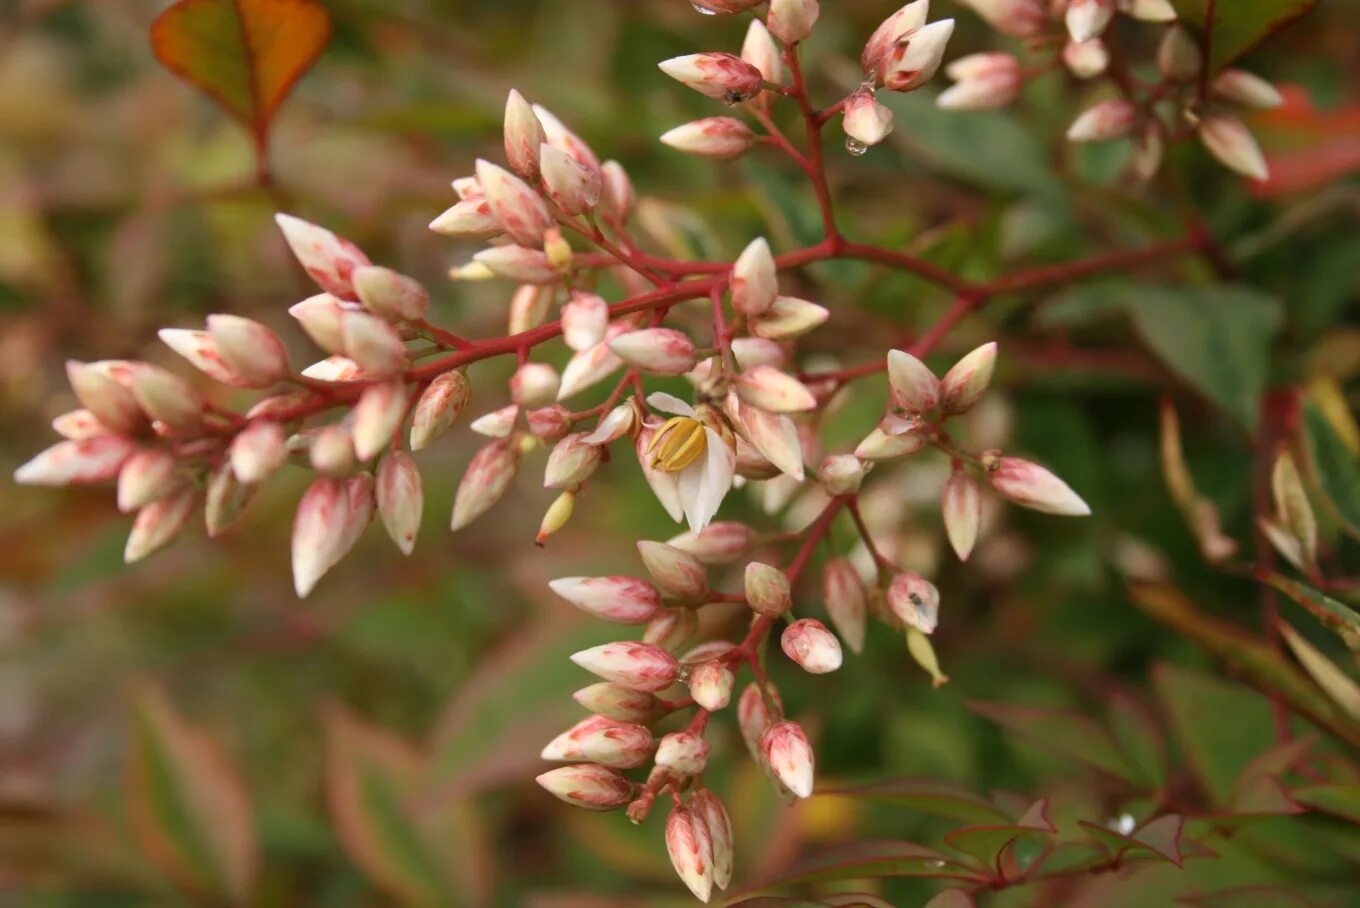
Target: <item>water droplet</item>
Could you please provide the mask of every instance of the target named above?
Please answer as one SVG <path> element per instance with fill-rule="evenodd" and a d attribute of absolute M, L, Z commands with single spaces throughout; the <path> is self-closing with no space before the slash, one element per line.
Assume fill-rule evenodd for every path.
<path fill-rule="evenodd" d="M 924 865 L 928 868 L 933 869 L 939 869 L 945 867 L 945 861 L 938 859 L 924 861 Z"/>
<path fill-rule="evenodd" d="M 868 149 L 867 145 L 852 138 L 847 138 L 845 142 L 846 151 L 853 156 L 860 156 L 866 153 Z"/>
<path fill-rule="evenodd" d="M 695 1 L 692 6 L 695 11 L 702 15 L 711 16 L 716 15 L 716 10 L 710 9 Z"/>

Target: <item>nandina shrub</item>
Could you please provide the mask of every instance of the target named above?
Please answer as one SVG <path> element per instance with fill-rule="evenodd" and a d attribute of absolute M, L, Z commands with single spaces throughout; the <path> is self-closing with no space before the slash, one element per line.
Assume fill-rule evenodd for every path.
<path fill-rule="evenodd" d="M 375 520 L 407 556 L 426 522 L 421 452 L 449 432 L 480 436 L 451 499 L 451 529 L 470 533 L 507 510 L 543 509 L 533 544 L 550 549 L 573 535 L 609 485 L 640 473 L 649 507 L 681 525 L 666 541 L 626 538 L 633 573 L 559 576 L 546 584 L 555 597 L 618 629 L 569 658 L 596 679 L 571 695 L 589 714 L 547 741 L 537 783 L 567 804 L 664 826 L 664 848 L 684 887 L 704 902 L 727 890 L 738 904 L 884 904 L 929 893 L 870 880 L 933 880 L 934 908 L 975 904 L 1340 904 L 1355 880 L 1354 828 L 1360 820 L 1360 689 L 1334 650 L 1360 645 L 1348 560 L 1360 520 L 1355 426 L 1339 370 L 1301 366 L 1347 300 L 1282 329 L 1281 282 L 1257 275 L 1242 217 L 1224 227 L 1186 182 L 1210 179 L 1226 194 L 1274 193 L 1269 161 L 1248 127 L 1285 102 L 1277 87 L 1236 63 L 1311 4 L 1168 0 L 968 0 L 971 52 L 953 52 L 955 20 L 916 0 L 834 50 L 818 44 L 838 14 L 812 0 L 698 2 L 696 11 L 749 22 L 742 45 L 658 60 L 660 71 L 712 102 L 704 117 L 668 129 L 654 154 L 743 161 L 758 187 L 766 170 L 798 176 L 811 203 L 717 256 L 681 255 L 693 223 L 678 206 L 650 206 L 624 167 L 514 88 L 507 93 L 500 160 L 463 161 L 451 204 L 429 228 L 481 247 L 450 278 L 504 283 L 505 333 L 483 338 L 436 314 L 426 287 L 289 208 L 275 220 L 315 292 L 287 310 L 324 358 L 300 370 L 283 339 L 259 321 L 226 312 L 159 335 L 199 376 L 132 359 L 67 363 L 76 408 L 53 422 L 63 439 L 16 470 L 21 484 L 117 483 L 117 508 L 135 515 L 124 558 L 135 563 L 173 542 L 201 512 L 209 536 L 246 531 L 250 505 L 280 471 L 310 472 L 292 521 L 291 564 L 297 596 L 325 596 L 329 575 Z M 923 776 L 825 784 L 818 753 L 835 747 L 844 669 L 867 649 L 875 667 L 910 661 L 920 693 L 946 684 L 954 660 L 995 658 L 1017 626 L 987 629 L 989 596 L 1086 596 L 1114 576 L 1126 599 L 1265 695 L 1165 662 L 1150 672 L 1159 709 L 1134 687 L 1100 681 L 1084 713 L 1008 692 L 1013 676 L 960 684 L 969 709 L 1081 769 L 1020 791 L 975 791 Z M 129 822 L 150 861 L 192 898 L 258 904 L 260 871 L 248 802 L 228 759 L 150 686 L 140 692 L 129 761 Z M 342 845 L 378 887 L 409 905 L 491 901 L 441 860 L 441 848 L 468 848 L 465 816 L 428 808 L 451 797 L 420 751 L 330 706 L 327 793 Z M 152 31 L 160 58 L 252 126 L 260 187 L 275 189 L 268 128 L 279 103 L 325 44 L 325 9 L 186 0 L 164 13 Z M 941 169 L 996 190 L 993 205 L 1053 236 L 972 255 L 983 231 L 876 239 L 874 199 L 840 197 L 839 181 L 903 132 L 924 145 Z M 747 760 L 784 801 L 881 802 L 939 821 L 927 841 L 853 839 L 768 858 L 778 819 L 734 823 L 722 785 Z M 201 61 L 200 15 L 239 14 L 241 67 L 256 80 L 242 102 Z M 1058 627 L 1027 672 L 1086 686 L 1071 623 Z M 1103 419 L 1108 398 L 1083 386 L 1026 397 L 1023 385 L 1057 376 L 1118 382 L 1133 429 Z M 1182 574 L 1213 598 L 1260 598 L 1259 614 L 1208 615 L 1175 584 Z M 1050 143 L 1054 169 L 1013 121 L 977 113 L 1018 106 Z M 1193 447 L 1181 442 L 1183 413 L 1230 426 Z M 1327 853 L 1281 871 L 1274 836 Z M 877 275 L 909 276 L 886 303 L 871 298 Z M 1053 402 L 1064 390 L 1095 411 L 1088 425 Z M 516 489 L 517 476 L 542 469 L 546 498 Z M 277 60 L 251 38 L 273 31 L 287 38 Z M 951 158 L 959 144 L 995 143 L 981 159 Z M 503 383 L 476 368 L 495 359 L 514 363 Z M 839 59 L 810 71 L 806 46 Z M 225 398 L 211 383 L 254 392 Z"/>

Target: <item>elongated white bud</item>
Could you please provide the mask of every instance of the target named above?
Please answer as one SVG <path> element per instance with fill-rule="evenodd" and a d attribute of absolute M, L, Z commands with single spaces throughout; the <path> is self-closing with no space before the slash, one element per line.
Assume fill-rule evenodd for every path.
<path fill-rule="evenodd" d="M 205 528 L 209 538 L 216 538 L 229 529 L 244 512 L 258 490 L 258 486 L 247 485 L 238 480 L 229 462 L 225 462 L 209 475 L 206 486 L 205 503 Z"/>
<path fill-rule="evenodd" d="M 703 564 L 725 564 L 732 563 L 748 553 L 754 542 L 754 531 L 747 525 L 731 521 L 722 521 L 712 523 L 697 533 L 689 531 L 673 537 L 666 544 L 692 555 Z"/>
<path fill-rule="evenodd" d="M 814 781 L 814 756 L 804 730 L 795 722 L 785 720 L 774 723 L 761 739 L 761 752 L 765 761 L 781 785 L 798 798 L 808 798 L 812 793 Z"/>
<path fill-rule="evenodd" d="M 736 310 L 750 316 L 758 315 L 768 309 L 774 302 L 778 290 L 775 263 L 766 240 L 762 237 L 751 241 L 734 263 L 731 281 L 732 304 Z"/>
<path fill-rule="evenodd" d="M 937 100 L 938 106 L 945 109 L 966 110 L 988 110 L 1007 106 L 1018 95 L 1021 84 L 1021 70 L 1019 60 L 1012 55 L 1003 53 L 979 53 L 966 56 L 951 63 L 946 69 L 947 76 L 955 80 L 955 84 L 943 92 Z"/>
<path fill-rule="evenodd" d="M 507 170 L 480 158 L 476 163 L 476 174 L 492 212 L 506 234 L 518 244 L 528 247 L 542 246 L 545 231 L 555 223 L 540 196 L 524 181 Z"/>
<path fill-rule="evenodd" d="M 697 597 L 703 594 L 708 588 L 707 575 L 703 565 L 690 554 L 661 542 L 642 540 L 636 544 L 646 568 L 660 590 L 665 594 L 683 599 Z"/>
<path fill-rule="evenodd" d="M 960 469 L 951 474 L 942 491 L 942 515 L 947 537 L 960 560 L 966 561 L 971 553 L 978 537 L 981 518 L 981 499 L 977 484 L 973 478 Z"/>
<path fill-rule="evenodd" d="M 867 610 L 862 580 L 853 564 L 848 558 L 838 557 L 828 561 L 823 569 L 822 578 L 822 589 L 826 610 L 831 622 L 852 652 L 861 653 L 865 642 Z"/>
<path fill-rule="evenodd" d="M 574 351 L 588 350 L 604 340 L 609 320 L 609 309 L 605 300 L 597 294 L 577 291 L 562 307 L 561 318 L 564 342 Z"/>
<path fill-rule="evenodd" d="M 550 793 L 569 804 L 591 810 L 601 811 L 615 809 L 624 805 L 632 798 L 633 784 L 617 771 L 593 764 L 582 764 L 554 769 L 536 777 L 537 783 Z"/>
<path fill-rule="evenodd" d="M 604 178 L 603 168 L 598 158 L 588 144 L 566 127 L 557 117 L 540 105 L 534 104 L 533 109 L 543 127 L 548 143 L 569 153 L 587 170 L 600 174 Z"/>
<path fill-rule="evenodd" d="M 651 692 L 663 691 L 677 680 L 679 673 L 679 664 L 675 657 L 661 648 L 649 644 L 624 641 L 600 645 L 571 655 L 572 662 L 604 679 L 633 689 Z"/>
<path fill-rule="evenodd" d="M 606 330 L 606 340 L 587 350 L 576 353 L 563 370 L 557 396 L 558 401 L 565 400 L 599 383 L 622 366 L 623 362 L 610 348 L 608 340 L 629 330 L 627 325 L 615 323 Z"/>
<path fill-rule="evenodd" d="M 72 389 L 84 407 L 104 426 L 110 431 L 123 434 L 133 434 L 145 425 L 146 418 L 130 387 L 126 386 L 115 378 L 110 368 L 111 363 L 103 362 L 86 364 L 69 359 L 66 364 L 66 373 Z"/>
<path fill-rule="evenodd" d="M 385 457 L 380 464 L 376 475 L 375 496 L 378 512 L 389 535 L 403 554 L 409 555 L 413 550 L 420 524 L 424 500 L 422 479 L 418 467 L 407 452 L 397 450 Z"/>
<path fill-rule="evenodd" d="M 1003 34 L 1019 38 L 1029 38 L 1037 36 L 1046 26 L 1048 19 L 1046 10 L 1040 0 L 962 0 L 963 4 L 972 8 L 992 27 Z"/>
<path fill-rule="evenodd" d="M 257 419 L 252 421 L 235 436 L 230 447 L 230 458 L 233 470 L 240 481 L 249 484 L 262 482 L 282 466 L 287 457 L 286 437 L 283 428 L 275 421 L 264 419 Z"/>
<path fill-rule="evenodd" d="M 890 64 L 889 56 L 903 40 L 925 25 L 929 10 L 929 0 L 914 0 L 898 10 L 880 24 L 867 41 L 861 55 L 861 64 L 864 75 L 872 82 L 880 83 Z"/>
<path fill-rule="evenodd" d="M 635 206 L 636 198 L 634 188 L 625 168 L 618 161 L 610 160 L 601 164 L 602 191 L 600 208 L 606 219 L 612 223 L 621 224 L 625 222 Z"/>
<path fill-rule="evenodd" d="M 831 314 L 827 308 L 811 302 L 789 296 L 776 296 L 774 302 L 762 312 L 750 317 L 750 328 L 756 338 L 737 339 L 749 342 L 759 339 L 774 340 L 790 340 L 801 336 L 825 323 Z M 752 368 L 759 363 L 742 363 L 739 355 L 739 363 L 745 368 Z M 738 345 L 734 339 L 734 353 Z"/>
<path fill-rule="evenodd" d="M 543 323 L 552 305 L 554 293 L 554 288 L 532 284 L 525 284 L 518 287 L 511 298 L 507 327 L 510 334 L 516 334 L 533 329 Z"/>
<path fill-rule="evenodd" d="M 1076 142 L 1105 141 L 1124 137 L 1130 133 L 1134 125 L 1136 111 L 1132 104 L 1122 99 L 1114 99 L 1100 102 L 1079 115 L 1066 132 L 1068 140 Z"/>
<path fill-rule="evenodd" d="M 477 434 L 492 438 L 507 438 L 513 430 L 521 408 L 515 404 L 510 404 L 475 419 L 469 424 L 469 428 Z"/>
<path fill-rule="evenodd" d="M 446 210 L 428 224 L 430 230 L 443 235 L 457 237 L 481 236 L 500 232 L 500 225 L 485 196 L 479 194 L 475 197 L 462 200 Z"/>
<path fill-rule="evenodd" d="M 1166 30 L 1158 47 L 1157 64 L 1162 75 L 1173 82 L 1188 83 L 1198 78 L 1203 68 L 1203 56 L 1198 42 L 1184 27 L 1174 26 Z"/>
<path fill-rule="evenodd" d="M 278 337 L 264 325 L 249 319 L 227 314 L 215 314 L 207 317 L 208 332 L 218 352 L 230 370 L 251 387 L 264 388 L 274 384 L 288 376 L 287 352 Z"/>
<path fill-rule="evenodd" d="M 730 882 L 733 869 L 733 831 L 731 818 L 726 808 L 718 796 L 708 789 L 702 789 L 692 794 L 689 806 L 696 820 L 701 822 L 707 827 L 712 845 L 713 857 L 713 882 L 720 889 L 725 890 Z"/>
<path fill-rule="evenodd" d="M 782 702 L 776 690 L 771 686 L 768 690 L 774 709 L 773 714 L 758 685 L 753 682 L 745 687 L 738 700 L 737 711 L 739 728 L 753 759 L 763 764 L 762 742 L 766 733 L 772 726 L 782 712 Z"/>
<path fill-rule="evenodd" d="M 653 741 L 651 733 L 646 727 L 634 724 L 614 723 L 607 727 L 599 728 L 581 736 L 578 746 L 584 758 L 601 765 L 619 769 L 634 768 L 647 763 L 653 752 Z"/>
<path fill-rule="evenodd" d="M 910 91 L 920 87 L 932 78 L 942 62 L 946 46 L 953 33 L 954 19 L 943 19 L 923 26 L 906 38 L 891 47 L 883 61 L 886 67 L 882 74 L 884 87 L 892 91 Z"/>
<path fill-rule="evenodd" d="M 308 456 L 313 469 L 320 473 L 333 476 L 342 476 L 352 469 L 355 458 L 352 436 L 349 427 L 341 422 L 323 427 L 316 432 L 308 449 Z"/>
<path fill-rule="evenodd" d="M 560 387 L 560 378 L 557 372 L 551 365 L 545 363 L 527 362 L 520 366 L 510 380 L 509 386 L 513 402 L 523 408 L 541 407 L 553 402 L 557 395 Z"/>
<path fill-rule="evenodd" d="M 474 254 L 474 263 L 488 269 L 492 274 L 529 284 L 545 285 L 557 282 L 561 276 L 542 250 L 518 245 L 494 246 Z"/>
<path fill-rule="evenodd" d="M 843 109 L 842 128 L 848 138 L 866 147 L 879 144 L 891 133 L 893 126 L 893 113 L 889 108 L 877 101 L 872 91 L 861 89 L 852 94 L 847 100 Z"/>
<path fill-rule="evenodd" d="M 1065 16 L 1065 23 L 1072 40 L 1079 42 L 1087 41 L 1100 35 L 1108 25 L 1115 12 L 1115 0 L 1068 0 Z"/>
<path fill-rule="evenodd" d="M 402 371 L 408 365 L 405 348 L 400 335 L 392 325 L 384 319 L 364 311 L 344 311 L 340 322 L 343 353 L 357 364 L 365 373 L 375 376 L 389 375 Z"/>
<path fill-rule="evenodd" d="M 621 438 L 632 431 L 638 420 L 638 412 L 635 405 L 630 402 L 616 406 L 603 416 L 593 431 L 585 439 L 589 444 L 606 445 Z"/>
<path fill-rule="evenodd" d="M 574 693 L 573 698 L 583 707 L 610 720 L 627 723 L 645 723 L 649 721 L 657 707 L 658 700 L 653 694 L 602 681 L 588 686 Z"/>
<path fill-rule="evenodd" d="M 342 480 L 323 477 L 313 481 L 299 503 L 294 522 L 292 537 L 292 562 L 296 592 L 300 598 L 305 598 L 319 580 L 342 555 L 346 524 L 350 518 L 348 496 Z"/>
<path fill-rule="evenodd" d="M 701 735 L 686 730 L 665 735 L 660 740 L 657 745 L 655 760 L 656 765 L 679 777 L 696 775 L 702 773 L 706 767 L 710 746 Z"/>
<path fill-rule="evenodd" d="M 806 411 L 816 408 L 816 398 L 800 381 L 776 368 L 768 366 L 759 366 L 738 375 L 735 382 L 736 391 L 743 401 L 753 406 L 771 413 L 786 413 Z"/>
<path fill-rule="evenodd" d="M 1260 77 L 1241 69 L 1226 69 L 1213 79 L 1211 87 L 1214 94 L 1223 99 L 1259 109 L 1270 109 L 1283 105 L 1283 97 L 1275 86 Z"/>
<path fill-rule="evenodd" d="M 741 433 L 759 453 L 784 474 L 800 483 L 804 478 L 803 450 L 794 425 L 787 416 L 770 412 L 740 400 L 740 395 L 730 395 L 728 399 L 728 412 Z"/>
<path fill-rule="evenodd" d="M 713 849 L 711 836 L 706 823 L 696 818 L 691 810 L 677 804 L 671 811 L 667 819 L 665 833 L 667 851 L 676 872 L 695 897 L 706 904 L 711 897 L 713 886 Z"/>
<path fill-rule="evenodd" d="M 790 585 L 787 576 L 777 568 L 761 562 L 750 562 L 746 567 L 744 577 L 744 589 L 747 602 L 753 610 L 764 616 L 777 617 L 789 609 L 792 604 Z"/>
<path fill-rule="evenodd" d="M 798 43 L 809 37 L 819 16 L 819 0 L 771 0 L 766 19 L 766 27 L 771 34 L 787 45 Z"/>
<path fill-rule="evenodd" d="M 995 490 L 1016 504 L 1041 512 L 1067 516 L 1089 516 L 1090 508 L 1066 483 L 1046 468 L 1019 458 L 1002 456 L 997 452 L 983 452 L 982 461 L 987 477 Z"/>
<path fill-rule="evenodd" d="M 297 321 L 304 331 L 318 346 L 331 353 L 343 353 L 345 349 L 341 325 L 346 309 L 338 298 L 328 293 L 321 293 L 307 298 L 289 308 L 289 314 Z"/>
<path fill-rule="evenodd" d="M 714 659 L 699 663 L 691 671 L 689 682 L 690 694 L 698 705 L 710 711 L 716 711 L 724 708 L 728 705 L 735 682 L 735 674 L 725 660 Z"/>
<path fill-rule="evenodd" d="M 934 585 L 915 572 L 906 571 L 895 574 L 887 592 L 886 601 L 893 614 L 909 627 L 914 628 L 925 634 L 932 634 L 938 624 L 939 592 Z"/>
<path fill-rule="evenodd" d="M 826 491 L 832 495 L 849 495 L 857 492 L 865 475 L 866 464 L 854 455 L 846 454 L 825 457 L 818 470 L 818 480 Z"/>
<path fill-rule="evenodd" d="M 594 209 L 599 203 L 602 191 L 601 174 L 583 165 L 568 152 L 554 145 L 543 143 L 540 149 L 540 164 L 544 186 L 556 206 L 566 215 L 575 216 Z"/>
<path fill-rule="evenodd" d="M 504 494 L 514 477 L 518 464 L 518 458 L 514 446 L 503 440 L 496 440 L 477 450 L 456 491 L 450 529 L 457 530 L 463 528 L 492 507 Z"/>
<path fill-rule="evenodd" d="M 675 127 L 660 136 L 660 142 L 681 152 L 721 160 L 727 160 L 739 157 L 751 149 L 755 142 L 755 134 L 744 122 L 730 117 L 708 117 Z"/>
<path fill-rule="evenodd" d="M 627 364 L 632 365 L 647 373 L 659 375 L 680 375 L 693 369 L 697 359 L 696 347 L 691 339 L 680 331 L 668 328 L 648 328 L 618 335 L 609 342 L 610 349 Z"/>
<path fill-rule="evenodd" d="M 173 428 L 185 429 L 200 425 L 203 406 L 203 400 L 185 380 L 163 369 L 153 366 L 148 366 L 133 376 L 131 391 L 137 403 L 148 416 Z"/>
<path fill-rule="evenodd" d="M 188 329 L 173 329 L 167 328 L 158 330 L 158 337 L 169 347 L 210 378 L 221 383 L 245 388 L 249 384 L 240 376 L 228 367 L 208 332 Z"/>
<path fill-rule="evenodd" d="M 708 97 L 731 103 L 740 103 L 756 95 L 762 88 L 762 77 L 759 70 L 735 55 L 721 52 L 708 52 L 672 58 L 658 64 L 659 68 L 667 75 Z"/>
<path fill-rule="evenodd" d="M 660 608 L 660 595 L 654 587 L 643 580 L 622 576 L 570 577 L 551 581 L 549 585 L 553 592 L 584 611 L 601 619 L 622 624 L 643 624 L 653 618 Z"/>
<path fill-rule="evenodd" d="M 364 306 L 376 315 L 391 322 L 412 321 L 424 318 L 428 310 L 430 301 L 428 293 L 422 285 L 414 279 L 388 268 L 377 266 L 363 266 L 353 270 L 352 279 L 356 292 Z"/>
<path fill-rule="evenodd" d="M 1216 114 L 1203 118 L 1198 130 L 1201 141 L 1207 150 L 1226 167 L 1252 179 L 1262 181 L 1269 178 L 1268 165 L 1256 139 L 1242 121 L 1230 115 Z"/>
<path fill-rule="evenodd" d="M 404 383 L 400 381 L 385 381 L 370 385 L 363 391 L 353 410 L 353 442 L 355 454 L 361 462 L 370 460 L 390 445 L 399 431 L 407 409 L 408 397 Z"/>
<path fill-rule="evenodd" d="M 504 120 L 504 143 L 507 161 L 514 170 L 527 180 L 534 181 L 539 177 L 539 147 L 547 140 L 544 130 L 532 108 L 519 92 L 512 89 L 507 98 Z"/>
<path fill-rule="evenodd" d="M 951 414 L 964 413 L 973 407 L 986 391 L 994 373 L 997 349 L 996 342 L 990 342 L 977 348 L 958 361 L 946 374 L 941 381 L 941 396 L 944 412 Z"/>
<path fill-rule="evenodd" d="M 1316 562 L 1318 538 L 1317 521 L 1293 458 L 1287 449 L 1280 452 L 1272 468 L 1271 489 L 1277 513 L 1283 526 L 1298 542 L 1303 559 L 1310 565 Z"/>
<path fill-rule="evenodd" d="M 138 512 L 126 544 L 124 554 L 124 563 L 131 564 L 141 560 L 168 544 L 174 539 L 187 523 L 198 501 L 197 489 L 185 487 L 177 491 L 153 501 Z"/>
<path fill-rule="evenodd" d="M 939 405 L 941 397 L 941 383 L 931 370 L 921 361 L 905 351 L 891 350 L 887 356 L 888 376 L 892 394 L 891 405 L 913 414 L 928 413 Z"/>
<path fill-rule="evenodd" d="M 821 622 L 814 619 L 799 619 L 788 625 L 781 635 L 781 648 L 788 657 L 806 671 L 813 674 L 823 674 L 837 670 L 842 664 L 843 657 L 839 642 Z"/>
<path fill-rule="evenodd" d="M 456 370 L 438 375 L 422 393 L 414 409 L 410 434 L 410 446 L 412 450 L 421 450 L 443 434 L 456 420 L 470 397 L 470 386 L 464 373 Z"/>
<path fill-rule="evenodd" d="M 753 18 L 744 38 L 741 53 L 742 59 L 749 63 L 760 72 L 765 82 L 779 85 L 783 80 L 783 66 L 781 52 L 763 23 L 757 18 Z M 768 107 L 771 94 L 767 91 L 759 94 L 749 102 L 763 108 Z"/>
<path fill-rule="evenodd" d="M 585 433 L 575 433 L 562 438 L 554 447 L 549 455 L 545 470 L 544 487 L 550 489 L 562 489 L 575 488 L 591 476 L 598 467 L 602 458 L 601 448 L 584 442 Z"/>
<path fill-rule="evenodd" d="M 138 452 L 128 459 L 118 473 L 117 506 L 124 513 L 135 511 L 173 491 L 180 483 L 178 472 L 178 463 L 172 455 L 160 448 L 149 448 Z"/>
<path fill-rule="evenodd" d="M 366 255 L 354 244 L 326 229 L 289 215 L 278 213 L 275 219 L 294 255 L 307 273 L 324 291 L 344 300 L 357 300 L 350 278 L 354 268 L 371 263 Z"/>

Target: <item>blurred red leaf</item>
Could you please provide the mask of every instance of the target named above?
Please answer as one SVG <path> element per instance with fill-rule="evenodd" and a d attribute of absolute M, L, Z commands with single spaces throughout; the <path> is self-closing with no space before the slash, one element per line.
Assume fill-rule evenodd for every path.
<path fill-rule="evenodd" d="M 1003 865 L 1021 843 L 1028 843 L 1036 846 L 1028 857 L 1035 858 L 1050 844 L 1051 837 L 1056 831 L 1047 816 L 1047 799 L 1041 799 L 1033 803 L 1022 817 L 1013 824 L 965 827 L 946 833 L 945 841 L 949 846 L 979 861 L 990 870 L 1009 876 Z"/>
<path fill-rule="evenodd" d="M 1332 110 L 1318 110 L 1302 86 L 1282 86 L 1284 103 L 1276 109 L 1255 115 L 1251 124 L 1263 139 L 1270 176 L 1266 181 L 1251 183 L 1250 190 L 1259 197 L 1272 198 L 1321 188 L 1360 168 L 1360 104 L 1344 104 Z"/>

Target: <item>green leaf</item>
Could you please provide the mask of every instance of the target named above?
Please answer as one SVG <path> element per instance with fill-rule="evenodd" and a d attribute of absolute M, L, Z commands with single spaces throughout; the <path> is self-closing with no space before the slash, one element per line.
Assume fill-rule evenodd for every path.
<path fill-rule="evenodd" d="M 1165 782 L 1166 777 L 1165 744 L 1162 732 L 1151 715 L 1142 705 L 1125 693 L 1117 692 L 1112 695 L 1108 719 L 1116 743 L 1128 763 L 1138 774 L 1141 781 L 1154 788 L 1160 788 Z"/>
<path fill-rule="evenodd" d="M 757 891 L 796 884 L 894 877 L 936 878 L 975 881 L 982 879 L 976 871 L 930 848 L 904 841 L 862 841 L 829 849 L 804 860 L 782 875 L 761 884 L 751 891 Z"/>
<path fill-rule="evenodd" d="M 990 702 L 970 701 L 967 705 L 971 710 L 1023 736 L 1034 745 L 1057 755 L 1101 771 L 1113 777 L 1136 783 L 1138 775 L 1132 771 L 1109 735 L 1099 724 L 1073 711 Z"/>
<path fill-rule="evenodd" d="M 986 824 L 1011 823 L 1014 818 L 996 805 L 964 788 L 934 779 L 907 777 L 862 786 L 818 792 L 824 794 L 888 801 L 914 810 L 961 822 Z"/>
<path fill-rule="evenodd" d="M 1241 56 L 1272 35 L 1309 11 L 1316 5 L 1317 0 L 1170 0 L 1181 21 L 1193 26 L 1203 34 L 1207 29 L 1211 43 L 1211 67 L 1216 71 Z"/>
<path fill-rule="evenodd" d="M 1245 886 L 1182 897 L 1177 904 L 1191 908 L 1314 908 L 1314 903 L 1306 898 L 1287 889 L 1261 886 Z"/>
<path fill-rule="evenodd" d="M 1360 825 L 1360 784 L 1308 786 L 1292 789 L 1289 793 L 1293 800 L 1299 803 L 1349 820 Z"/>
<path fill-rule="evenodd" d="M 1335 513 L 1353 534 L 1360 535 L 1360 461 L 1350 451 L 1317 405 L 1307 401 L 1303 408 L 1304 424 L 1312 463 L 1319 482 Z"/>
<path fill-rule="evenodd" d="M 923 908 L 974 908 L 976 902 L 965 890 L 953 889 L 939 893 L 926 904 Z"/>
<path fill-rule="evenodd" d="M 1056 831 L 1046 815 L 1047 803 L 1045 798 L 1037 802 L 1014 824 L 986 826 L 972 826 L 953 830 L 945 835 L 945 843 L 962 853 L 974 858 L 987 868 L 1000 868 L 1009 856 L 1014 859 L 1022 872 L 1045 851 Z"/>
<path fill-rule="evenodd" d="M 1136 326 L 1152 350 L 1175 372 L 1250 430 L 1256 427 L 1259 401 L 1268 381 L 1270 345 L 1283 320 L 1279 300 L 1247 287 L 1220 286 L 1193 287 L 1132 287 L 1127 297 L 1128 310 Z"/>
<path fill-rule="evenodd" d="M 1312 614 L 1317 620 L 1334 632 L 1352 649 L 1360 649 L 1360 615 L 1348 606 L 1307 585 L 1276 574 L 1268 574 L 1260 578 Z"/>
<path fill-rule="evenodd" d="M 1144 854 L 1179 866 L 1183 864 L 1181 841 L 1185 823 L 1181 815 L 1169 814 L 1152 821 L 1126 835 L 1097 824 L 1086 821 L 1077 821 L 1092 840 L 1106 850 L 1110 857 L 1117 857 L 1131 852 Z"/>

